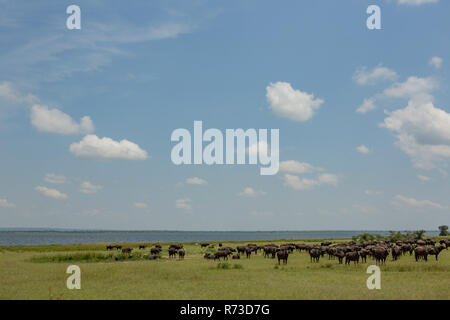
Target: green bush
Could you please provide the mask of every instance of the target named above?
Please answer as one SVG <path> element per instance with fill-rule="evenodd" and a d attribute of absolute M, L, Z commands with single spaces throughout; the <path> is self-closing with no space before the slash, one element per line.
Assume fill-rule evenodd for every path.
<path fill-rule="evenodd" d="M 217 268 L 218 269 L 230 269 L 231 265 L 227 262 L 221 262 L 223 263 L 218 263 Z"/>

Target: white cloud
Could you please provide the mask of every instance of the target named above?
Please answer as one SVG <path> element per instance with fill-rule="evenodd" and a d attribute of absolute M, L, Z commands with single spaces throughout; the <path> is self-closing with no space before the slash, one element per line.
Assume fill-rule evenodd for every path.
<path fill-rule="evenodd" d="M 392 81 L 396 80 L 398 76 L 396 72 L 386 67 L 380 65 L 368 71 L 366 67 L 362 67 L 355 72 L 353 76 L 353 80 L 360 85 L 373 85 L 381 81 Z"/>
<path fill-rule="evenodd" d="M 37 97 L 31 94 L 27 94 L 25 95 L 21 93 L 17 90 L 14 87 L 11 82 L 3 81 L 5 82 L 0 82 L 0 98 L 7 101 L 7 102 L 18 103 L 33 103 L 39 100 Z"/>
<path fill-rule="evenodd" d="M 51 173 L 50 174 L 46 174 L 44 178 L 44 181 L 49 183 L 56 184 L 65 184 L 67 181 L 66 177 L 62 175 L 58 175 Z"/>
<path fill-rule="evenodd" d="M 39 192 L 45 196 L 50 197 L 56 199 L 65 199 L 69 197 L 65 194 L 55 189 L 48 188 L 44 186 L 38 186 L 34 188 L 36 189 L 35 190 Z"/>
<path fill-rule="evenodd" d="M 411 76 L 404 82 L 394 84 L 390 87 L 384 90 L 383 96 L 393 98 L 418 98 L 424 96 L 429 98 L 429 93 L 433 91 L 438 88 L 439 84 L 434 78 L 430 77 L 426 78 L 422 78 L 414 76 Z"/>
<path fill-rule="evenodd" d="M 304 162 L 300 162 L 293 160 L 286 160 L 288 161 L 283 161 L 280 163 L 279 170 L 282 172 L 288 172 L 298 174 L 311 173 L 317 171 L 323 171 L 324 169 L 317 167 L 315 167 L 308 163 Z"/>
<path fill-rule="evenodd" d="M 303 178 L 301 179 L 297 176 L 289 174 L 284 174 L 284 184 L 285 186 L 295 190 L 309 190 L 313 189 L 318 186 L 324 184 L 330 185 L 337 186 L 338 182 L 338 177 L 333 174 L 322 174 L 316 179 Z"/>
<path fill-rule="evenodd" d="M 267 193 L 263 191 L 257 191 L 250 187 L 246 187 L 242 192 L 238 193 L 239 196 L 248 197 L 256 197 L 261 195 L 265 195 Z"/>
<path fill-rule="evenodd" d="M 409 198 L 402 195 L 396 195 L 393 200 L 393 205 L 401 207 L 401 206 L 422 207 L 431 207 L 439 209 L 446 209 L 449 208 L 438 203 L 433 202 L 429 200 L 418 200 L 414 198 Z"/>
<path fill-rule="evenodd" d="M 198 185 L 206 185 L 207 183 L 208 182 L 200 178 L 196 177 L 191 177 L 193 178 L 187 178 L 186 181 L 187 184 Z"/>
<path fill-rule="evenodd" d="M 9 208 L 11 208 L 15 207 L 15 204 L 10 202 L 6 199 L 0 199 L 0 207 Z"/>
<path fill-rule="evenodd" d="M 364 100 L 361 106 L 355 111 L 363 114 L 376 109 L 375 102 L 378 100 L 392 98 L 402 98 L 415 100 L 417 102 L 432 101 L 433 99 L 431 92 L 435 90 L 440 86 L 437 80 L 431 77 L 423 78 L 412 76 L 403 82 L 396 82 L 382 92 L 370 98 Z"/>
<path fill-rule="evenodd" d="M 249 155 L 259 155 L 259 150 L 261 153 L 262 154 L 270 154 L 270 145 L 265 141 L 262 140 L 249 146 L 246 151 Z"/>
<path fill-rule="evenodd" d="M 308 93 L 293 89 L 290 83 L 284 82 L 275 82 L 266 87 L 266 97 L 270 107 L 274 113 L 278 116 L 301 122 L 309 120 L 320 107 L 320 106 L 324 101 L 319 98 L 315 99 L 313 94 L 308 94 Z"/>
<path fill-rule="evenodd" d="M 423 4 L 434 3 L 436 3 L 440 0 L 397 0 L 398 4 L 402 4 L 414 6 L 419 6 Z"/>
<path fill-rule="evenodd" d="M 58 81 L 77 72 L 85 72 L 98 71 L 103 67 L 111 63 L 114 57 L 130 54 L 126 45 L 132 43 L 142 43 L 150 41 L 175 38 L 180 35 L 192 32 L 197 27 L 190 22 L 176 21 L 172 18 L 169 22 L 162 23 L 158 25 L 144 25 L 135 21 L 113 21 L 99 17 L 96 21 L 89 24 L 89 28 L 83 29 L 82 35 L 76 33 L 68 34 L 61 28 L 54 28 L 42 25 L 42 32 L 32 35 L 25 35 L 21 45 L 17 46 L 12 45 L 11 49 L 7 49 L 0 62 L 1 70 L 6 70 L 16 76 L 28 75 L 27 81 Z M 28 14 L 21 13 L 18 19 L 23 20 Z M 35 71 L 30 73 L 29 69 Z M 51 20 L 51 16 L 46 17 Z M 186 18 L 176 18 L 180 20 Z M 50 62 L 51 68 L 48 67 Z"/>
<path fill-rule="evenodd" d="M 353 204 L 352 207 L 353 211 L 357 212 L 355 213 L 372 214 L 378 212 L 378 209 L 372 206 L 357 204 Z"/>
<path fill-rule="evenodd" d="M 368 147 L 364 145 L 361 145 L 356 148 L 356 149 L 359 153 L 366 154 L 370 153 L 371 151 Z"/>
<path fill-rule="evenodd" d="M 428 182 L 431 181 L 431 178 L 427 176 L 421 175 L 417 175 L 417 178 L 422 181 L 424 182 Z"/>
<path fill-rule="evenodd" d="M 396 110 L 387 115 L 389 115 L 380 126 L 388 129 L 396 134 L 397 140 L 396 144 L 407 154 L 411 157 L 415 166 L 424 169 L 431 169 L 446 161 L 450 160 L 450 114 L 443 110 L 435 107 L 431 101 L 422 101 L 410 100 L 407 106 L 403 109 Z"/>
<path fill-rule="evenodd" d="M 135 208 L 141 209 L 145 209 L 148 208 L 148 204 L 146 203 L 140 202 L 136 202 L 133 204 Z"/>
<path fill-rule="evenodd" d="M 369 196 L 373 196 L 380 195 L 384 192 L 380 191 L 368 190 L 365 190 L 364 193 Z"/>
<path fill-rule="evenodd" d="M 328 184 L 330 185 L 337 186 L 338 182 L 338 178 L 337 175 L 328 173 L 323 173 L 325 174 L 320 174 L 318 178 L 318 182 L 321 184 Z"/>
<path fill-rule="evenodd" d="M 191 199 L 187 198 L 182 198 L 184 199 L 177 199 L 175 203 L 176 208 L 181 209 L 188 211 L 190 211 L 192 210 L 191 201 L 192 203 Z"/>
<path fill-rule="evenodd" d="M 435 68 L 436 69 L 437 69 L 441 68 L 443 61 L 443 59 L 439 57 L 435 56 L 430 59 L 429 64 Z"/>
<path fill-rule="evenodd" d="M 72 143 L 70 146 L 70 152 L 79 157 L 92 158 L 117 159 L 139 160 L 143 160 L 147 158 L 147 152 L 134 143 L 125 139 L 118 142 L 106 137 L 100 139 L 95 135 L 87 135 L 78 143 Z"/>
<path fill-rule="evenodd" d="M 317 180 L 305 178 L 300 179 L 298 176 L 293 175 L 289 174 L 285 174 L 284 177 L 284 184 L 285 186 L 295 190 L 307 190 L 312 189 L 318 185 L 319 181 Z"/>
<path fill-rule="evenodd" d="M 92 121 L 88 115 L 81 118 L 80 123 L 75 122 L 69 115 L 57 109 L 49 109 L 47 106 L 35 104 L 31 110 L 31 121 L 34 127 L 40 131 L 62 134 L 86 134 L 94 131 L 94 126 Z"/>
<path fill-rule="evenodd" d="M 88 181 L 85 181 L 81 183 L 80 188 L 80 192 L 86 194 L 94 194 L 98 192 L 98 191 L 102 189 L 102 186 L 96 185 L 94 185 Z"/>
<path fill-rule="evenodd" d="M 376 109 L 375 102 L 375 98 L 369 98 L 364 100 L 362 104 L 356 111 L 357 112 L 363 114 Z"/>
<path fill-rule="evenodd" d="M 254 210 L 250 212 L 250 215 L 256 217 L 261 217 L 272 216 L 273 214 L 272 212 L 268 211 L 258 211 Z"/>

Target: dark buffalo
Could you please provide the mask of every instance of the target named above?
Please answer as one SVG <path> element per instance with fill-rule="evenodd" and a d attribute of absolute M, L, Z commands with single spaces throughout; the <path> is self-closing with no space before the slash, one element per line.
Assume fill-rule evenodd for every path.
<path fill-rule="evenodd" d="M 359 263 L 359 252 L 357 251 L 351 251 L 353 252 L 349 252 L 345 253 L 345 264 L 350 264 L 351 261 L 354 261 L 355 264 Z"/>
<path fill-rule="evenodd" d="M 321 254 L 321 250 L 317 248 L 313 248 L 309 251 L 310 257 L 311 262 L 319 262 L 319 261 Z"/>
<path fill-rule="evenodd" d="M 393 248 L 392 246 L 392 253 L 391 251 L 392 255 L 393 261 L 395 261 L 399 259 L 399 258 L 402 254 L 402 248 L 398 246 L 394 246 Z"/>
<path fill-rule="evenodd" d="M 343 263 L 343 259 L 345 256 L 345 252 L 343 250 L 337 249 L 336 253 L 335 254 L 335 255 L 338 259 L 339 260 L 339 264 L 342 264 Z"/>
<path fill-rule="evenodd" d="M 280 265 L 280 261 L 283 260 L 283 264 L 287 264 L 289 254 L 288 250 L 279 250 L 277 253 L 278 262 Z"/>
<path fill-rule="evenodd" d="M 376 263 L 380 262 L 385 264 L 387 256 L 389 255 L 389 250 L 382 246 L 379 246 L 372 249 L 372 254 L 374 257 L 376 261 Z"/>
<path fill-rule="evenodd" d="M 366 263 L 367 257 L 370 253 L 370 251 L 366 249 L 362 249 L 358 251 L 359 255 L 361 258 L 361 263 Z"/>
<path fill-rule="evenodd" d="M 122 251 L 122 253 L 131 254 L 131 253 L 133 249 L 131 248 L 123 248 Z"/>
<path fill-rule="evenodd" d="M 441 245 L 439 246 L 434 247 L 436 246 L 434 246 L 427 249 L 429 255 L 434 255 L 436 259 L 436 261 L 438 260 L 438 256 L 440 253 L 445 247 Z"/>
<path fill-rule="evenodd" d="M 172 247 L 171 246 L 168 250 L 169 256 L 169 258 L 175 257 L 178 251 L 176 248 Z"/>
<path fill-rule="evenodd" d="M 422 258 L 426 261 L 427 261 L 428 255 L 428 251 L 426 247 L 424 246 L 419 246 L 414 249 L 415 258 L 416 262 L 420 259 L 422 259 Z"/>
<path fill-rule="evenodd" d="M 161 249 L 156 247 L 155 248 L 151 248 L 150 253 L 153 255 L 159 255 L 159 254 L 161 251 Z"/>

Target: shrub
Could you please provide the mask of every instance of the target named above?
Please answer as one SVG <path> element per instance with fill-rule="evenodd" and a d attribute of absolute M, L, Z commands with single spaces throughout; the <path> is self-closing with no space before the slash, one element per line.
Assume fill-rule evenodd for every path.
<path fill-rule="evenodd" d="M 220 269 L 230 269 L 230 264 L 227 262 L 221 262 L 223 263 L 218 263 L 217 268 Z"/>

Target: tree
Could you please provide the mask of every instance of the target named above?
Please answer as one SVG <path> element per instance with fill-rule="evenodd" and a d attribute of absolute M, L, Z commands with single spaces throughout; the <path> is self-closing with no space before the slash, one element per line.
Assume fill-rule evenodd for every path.
<path fill-rule="evenodd" d="M 440 236 L 447 236 L 449 235 L 448 228 L 450 228 L 446 225 L 443 225 L 438 227 L 440 231 L 439 237 Z"/>
<path fill-rule="evenodd" d="M 422 239 L 424 234 L 425 234 L 426 231 L 424 230 L 419 230 L 414 232 L 415 238 L 417 240 L 418 240 Z"/>

